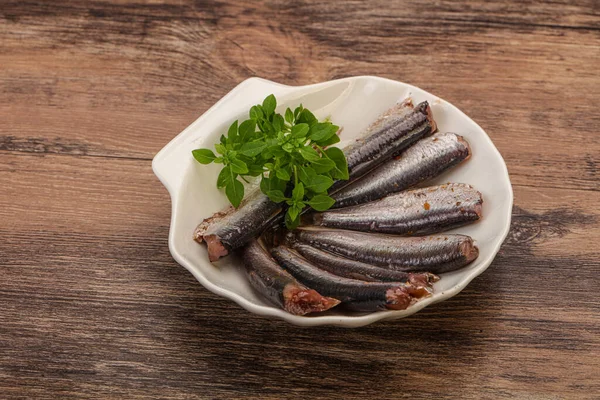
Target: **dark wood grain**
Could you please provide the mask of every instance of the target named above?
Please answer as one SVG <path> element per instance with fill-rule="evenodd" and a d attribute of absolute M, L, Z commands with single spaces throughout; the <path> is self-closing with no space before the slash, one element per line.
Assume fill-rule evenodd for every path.
<path fill-rule="evenodd" d="M 598 98 L 600 91 L 600 7 L 597 1 L 345 1 L 331 2 L 137 1 L 41 2 L 4 0 L 0 6 L 0 358 L 0 397 L 9 399 L 124 398 L 328 398 L 597 399 L 600 392 L 600 261 L 600 148 Z M 302 329 L 250 314 L 229 301 L 208 292 L 171 258 L 167 245 L 170 197 L 153 175 L 149 161 L 161 147 L 244 78 L 255 76 L 298 85 L 365 73 L 415 84 L 454 103 L 484 127 L 506 159 L 516 195 L 511 233 L 491 267 L 459 295 L 403 320 L 349 330 L 325 327 Z"/>

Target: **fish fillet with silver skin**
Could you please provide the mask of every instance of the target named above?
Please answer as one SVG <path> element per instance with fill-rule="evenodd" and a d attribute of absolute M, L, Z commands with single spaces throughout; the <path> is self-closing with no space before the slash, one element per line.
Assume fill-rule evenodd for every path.
<path fill-rule="evenodd" d="M 468 184 L 454 183 L 411 190 L 390 195 L 382 199 L 360 205 L 330 210 L 324 212 L 308 214 L 302 217 L 303 224 L 366 232 L 376 232 L 403 235 L 421 235 L 441 232 L 477 221 L 481 218 L 483 201 L 481 193 Z"/>
<path fill-rule="evenodd" d="M 418 237 L 406 237 L 341 230 L 329 230 L 299 229 L 287 234 L 286 241 L 291 242 L 296 240 L 326 251 L 357 261 L 398 271 L 415 272 L 428 272 L 436 274 L 457 270 L 469 264 L 478 257 L 480 251 L 469 236 L 456 234 L 442 234 Z"/>
<path fill-rule="evenodd" d="M 376 282 L 409 282 L 418 286 L 430 287 L 440 278 L 435 275 L 427 272 L 417 273 L 391 270 L 348 259 L 316 248 L 300 242 L 290 243 L 291 247 L 306 259 L 317 267 L 338 276 L 365 281 Z"/>

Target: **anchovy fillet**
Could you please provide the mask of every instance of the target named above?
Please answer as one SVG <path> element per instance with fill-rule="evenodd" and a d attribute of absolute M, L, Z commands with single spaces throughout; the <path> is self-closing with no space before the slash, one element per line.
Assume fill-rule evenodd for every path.
<path fill-rule="evenodd" d="M 464 267 L 478 257 L 479 251 L 469 236 L 455 234 L 449 235 L 434 235 L 422 237 L 404 237 L 348 231 L 326 230 L 306 230 L 302 229 L 288 235 L 287 242 L 296 240 L 335 254 L 358 261 L 399 271 L 425 271 L 437 274 L 451 271 Z"/>
<path fill-rule="evenodd" d="M 196 229 L 194 233 L 194 239 L 199 242 L 207 242 L 209 261 L 215 261 L 226 255 L 231 251 L 242 246 L 260 234 L 268 225 L 270 218 L 281 211 L 282 205 L 271 201 L 258 188 L 244 200 L 238 209 L 230 207 L 225 211 L 217 213 L 203 221 Z"/>
<path fill-rule="evenodd" d="M 305 258 L 319 268 L 338 276 L 370 282 L 409 282 L 418 286 L 432 287 L 430 286 L 439 279 L 437 276 L 429 273 L 411 273 L 387 269 L 348 259 L 333 254 L 299 242 L 293 243 L 293 248 Z"/>
<path fill-rule="evenodd" d="M 430 295 L 430 290 L 425 287 L 415 286 L 409 283 L 395 282 L 384 283 L 380 282 L 366 282 L 337 276 L 316 267 L 288 248 L 283 246 L 279 246 L 271 250 L 273 257 L 287 270 L 302 283 L 314 288 L 320 292 L 345 302 L 360 302 L 360 308 L 364 310 L 368 307 L 370 311 L 387 308 L 392 309 L 405 309 L 410 305 L 413 299 L 425 297 Z"/>
<path fill-rule="evenodd" d="M 323 296 L 313 289 L 309 289 L 280 267 L 255 239 L 243 248 L 242 254 L 249 280 L 253 288 L 275 304 L 294 315 L 304 315 L 313 312 L 319 312 L 328 310 L 341 302 L 336 299 Z"/>
<path fill-rule="evenodd" d="M 333 208 L 338 208 L 365 203 L 379 199 L 391 193 L 399 192 L 439 175 L 446 170 L 469 158 L 471 151 L 468 143 L 463 137 L 453 133 L 438 133 L 420 141 L 402 153 L 395 159 L 376 169 L 332 195 L 336 202 Z"/>
<path fill-rule="evenodd" d="M 480 220 L 483 200 L 481 194 L 470 185 L 457 183 L 448 184 L 412 190 L 391 195 L 369 203 L 316 213 L 303 216 L 303 223 L 333 228 L 370 232 L 392 233 L 402 235 L 419 235 L 436 233 Z"/>

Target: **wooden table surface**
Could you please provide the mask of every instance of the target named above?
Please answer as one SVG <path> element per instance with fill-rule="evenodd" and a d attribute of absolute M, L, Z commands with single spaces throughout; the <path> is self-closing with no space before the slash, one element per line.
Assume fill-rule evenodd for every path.
<path fill-rule="evenodd" d="M 597 0 L 515 1 L 239 1 L 0 1 L 0 395 L 2 399 L 88 398 L 139 399 L 325 398 L 600 399 L 600 173 L 600 4 Z M 512 230 L 492 266 L 457 296 L 406 319 L 351 330 L 328 327 L 306 329 L 252 315 L 230 301 L 209 292 L 171 258 L 167 244 L 170 213 L 170 197 L 150 170 L 153 154 L 242 80 L 255 75 L 294 86 L 367 73 L 411 83 L 454 103 L 487 131 L 507 162 L 515 193 Z"/>

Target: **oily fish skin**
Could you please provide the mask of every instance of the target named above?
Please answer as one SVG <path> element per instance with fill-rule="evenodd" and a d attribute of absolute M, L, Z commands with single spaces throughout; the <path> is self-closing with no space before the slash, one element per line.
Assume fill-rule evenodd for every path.
<path fill-rule="evenodd" d="M 211 262 L 227 255 L 233 250 L 237 249 L 256 237 L 268 224 L 270 218 L 281 211 L 282 205 L 271 201 L 258 188 L 244 200 L 238 209 L 231 207 L 204 220 L 196 229 L 194 233 L 194 239 L 200 243 L 204 241 L 207 245 L 209 258 Z"/>
<path fill-rule="evenodd" d="M 316 248 L 300 242 L 290 243 L 296 251 L 310 262 L 319 268 L 338 276 L 370 282 L 409 282 L 419 286 L 431 287 L 433 283 L 440 279 L 436 275 L 425 272 L 421 273 L 413 273 L 401 271 L 396 271 L 371 265 L 339 256 Z"/>
<path fill-rule="evenodd" d="M 477 258 L 479 252 L 473 241 L 469 236 L 456 234 L 443 234 L 418 237 L 404 237 L 349 231 L 300 229 L 295 231 L 288 236 L 288 241 L 299 241 L 320 249 L 351 259 L 377 266 L 399 271 L 407 271 L 430 272 L 436 274 L 457 270 L 467 265 Z"/>
<path fill-rule="evenodd" d="M 436 233 L 468 224 L 481 219 L 483 200 L 481 194 L 470 185 L 457 183 L 440 185 L 412 190 L 390 195 L 379 200 L 364 204 L 331 210 L 320 213 L 315 213 L 304 215 L 302 220 L 305 225 L 311 225 L 368 232 L 377 232 L 404 235 L 419 235 Z"/>

